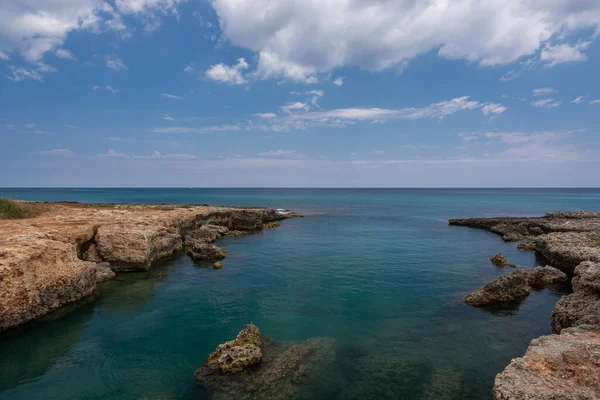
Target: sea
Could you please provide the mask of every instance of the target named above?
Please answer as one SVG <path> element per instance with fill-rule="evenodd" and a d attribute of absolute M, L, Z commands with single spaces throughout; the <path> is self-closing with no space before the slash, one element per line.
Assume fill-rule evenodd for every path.
<path fill-rule="evenodd" d="M 531 339 L 551 333 L 550 316 L 557 299 L 571 291 L 568 283 L 537 291 L 521 302 L 482 308 L 467 306 L 462 299 L 469 292 L 512 270 L 493 266 L 489 258 L 500 252 L 520 268 L 531 268 L 546 262 L 489 232 L 447 225 L 450 218 L 506 216 L 539 216 L 551 211 L 600 210 L 600 189 L 109 189 L 2 189 L 0 197 L 27 200 L 103 203 L 155 203 L 260 206 L 292 210 L 306 217 L 284 220 L 281 227 L 238 237 L 224 237 L 216 243 L 229 252 L 224 268 L 215 271 L 208 262 L 195 262 L 183 253 L 154 263 L 148 272 L 120 274 L 113 280 L 100 284 L 93 295 L 0 336 L 0 400 L 69 399 L 203 399 L 211 395 L 194 383 L 193 373 L 219 344 L 232 339 L 249 321 L 258 326 L 264 335 L 276 341 L 299 341 L 323 337 L 336 339 L 334 363 L 302 389 L 302 399 L 491 399 L 494 379 L 513 358 L 523 355 Z"/>

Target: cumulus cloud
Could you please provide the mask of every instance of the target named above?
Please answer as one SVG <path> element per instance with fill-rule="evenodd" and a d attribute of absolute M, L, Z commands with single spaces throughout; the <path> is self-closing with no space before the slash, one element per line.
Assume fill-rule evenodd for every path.
<path fill-rule="evenodd" d="M 225 83 L 235 85 L 240 85 L 246 83 L 246 80 L 244 76 L 244 71 L 250 67 L 244 58 L 239 58 L 236 65 L 230 66 L 221 63 L 211 66 L 205 73 L 206 77 L 221 83 Z"/>
<path fill-rule="evenodd" d="M 287 113 L 291 113 L 295 111 L 307 111 L 309 110 L 309 106 L 305 103 L 299 102 L 293 102 L 295 103 L 290 103 L 284 106 L 280 106 L 281 110 Z"/>
<path fill-rule="evenodd" d="M 189 65 L 184 68 L 184 72 L 190 73 L 196 70 L 195 69 L 195 68 L 190 65 Z"/>
<path fill-rule="evenodd" d="M 107 56 L 106 65 L 109 68 L 116 70 L 127 69 L 127 67 L 122 59 L 118 58 L 116 55 L 112 54 L 112 55 Z"/>
<path fill-rule="evenodd" d="M 268 119 L 272 119 L 277 117 L 277 115 L 273 113 L 257 113 L 252 115 L 259 117 L 260 118 Z"/>
<path fill-rule="evenodd" d="M 0 52 L 0 60 L 9 60 L 12 58 L 9 55 L 1 51 Z"/>
<path fill-rule="evenodd" d="M 116 0 L 113 5 L 101 0 L 54 0 L 50 1 L 28 0 L 3 0 L 0 4 L 0 50 L 4 52 L 17 52 L 27 61 L 36 62 L 41 60 L 47 52 L 55 51 L 61 48 L 69 33 L 78 30 L 88 30 L 94 32 L 101 32 L 108 29 L 119 30 L 127 29 L 122 17 L 140 17 L 147 27 L 156 27 L 160 22 L 160 16 L 169 13 L 176 13 L 176 5 L 184 0 Z"/>
<path fill-rule="evenodd" d="M 120 153 L 112 149 L 109 149 L 106 153 L 102 154 L 99 154 L 98 157 L 102 157 L 121 158 L 129 158 L 129 155 L 128 155 L 124 153 Z"/>
<path fill-rule="evenodd" d="M 452 59 L 463 59 L 483 65 L 495 65 L 511 63 L 527 56 L 534 56 L 543 50 L 543 61 L 552 65 L 561 62 L 581 60 L 585 44 L 555 44 L 550 41 L 557 37 L 567 40 L 572 33 L 582 28 L 598 28 L 600 24 L 600 2 L 587 0 L 564 0 L 546 1 L 534 0 L 512 1 L 499 0 L 481 1 L 447 1 L 439 0 L 403 1 L 375 0 L 371 1 L 321 0 L 213 0 L 212 4 L 218 16 L 224 37 L 235 45 L 256 52 L 258 59 L 256 74 L 263 78 L 285 78 L 298 81 L 315 81 L 317 73 L 325 73 L 344 66 L 354 66 L 375 71 L 390 68 L 399 68 L 418 55 L 437 50 L 439 56 Z"/>
<path fill-rule="evenodd" d="M 163 120 L 170 121 L 175 121 L 175 118 L 171 117 L 169 114 L 165 114 L 162 118 Z"/>
<path fill-rule="evenodd" d="M 334 79 L 333 84 L 339 87 L 343 86 L 344 84 L 344 77 L 336 77 L 338 78 Z"/>
<path fill-rule="evenodd" d="M 551 98 L 547 99 L 542 99 L 535 101 L 531 102 L 531 106 L 535 108 L 555 108 L 561 105 L 562 103 L 561 101 L 557 101 Z"/>
<path fill-rule="evenodd" d="M 533 91 L 533 95 L 536 96 L 547 96 L 558 92 L 555 89 L 551 88 L 540 88 L 538 89 L 534 89 Z"/>
<path fill-rule="evenodd" d="M 582 43 L 578 43 L 574 45 L 566 44 L 560 44 L 552 46 L 548 44 L 541 52 L 540 57 L 540 61 L 547 62 L 551 67 L 561 63 L 572 62 L 579 62 L 586 61 L 587 57 L 584 52 L 592 42 L 584 42 Z"/>

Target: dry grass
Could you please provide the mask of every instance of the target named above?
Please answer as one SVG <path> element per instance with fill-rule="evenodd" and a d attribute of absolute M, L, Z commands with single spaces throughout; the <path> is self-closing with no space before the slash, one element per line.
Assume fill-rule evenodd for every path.
<path fill-rule="evenodd" d="M 47 207 L 42 203 L 33 203 L 16 201 L 0 198 L 0 219 L 22 219 L 35 217 L 45 212 Z"/>

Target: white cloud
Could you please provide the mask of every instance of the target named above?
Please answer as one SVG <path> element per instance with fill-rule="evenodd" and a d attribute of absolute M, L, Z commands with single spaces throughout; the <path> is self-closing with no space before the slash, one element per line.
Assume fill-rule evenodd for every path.
<path fill-rule="evenodd" d="M 127 67 L 124 63 L 122 59 L 119 59 L 116 55 L 112 54 L 107 56 L 106 65 L 109 68 L 116 70 L 127 69 Z"/>
<path fill-rule="evenodd" d="M 514 69 L 508 71 L 503 75 L 501 76 L 500 80 L 503 81 L 510 81 L 516 79 L 520 76 L 521 72 Z"/>
<path fill-rule="evenodd" d="M 9 60 L 12 58 L 9 55 L 1 51 L 0 52 L 0 60 Z"/>
<path fill-rule="evenodd" d="M 580 96 L 571 101 L 571 103 L 577 104 L 583 102 L 586 96 Z"/>
<path fill-rule="evenodd" d="M 547 96 L 558 92 L 555 89 L 551 88 L 540 88 L 538 89 L 534 89 L 533 91 L 533 95 L 536 96 Z"/>
<path fill-rule="evenodd" d="M 252 115 L 265 119 L 272 119 L 277 117 L 277 115 L 273 113 L 258 113 Z"/>
<path fill-rule="evenodd" d="M 247 129 L 247 127 L 243 125 L 210 125 L 212 126 L 188 127 L 178 126 L 172 127 L 158 128 L 154 128 L 152 131 L 156 133 L 174 134 L 203 133 L 227 132 L 229 131 L 234 132 L 241 131 Z"/>
<path fill-rule="evenodd" d="M 106 153 L 102 154 L 99 154 L 98 157 L 103 157 L 122 158 L 129 158 L 129 155 L 128 155 L 124 153 L 120 153 L 112 149 L 109 149 Z"/>
<path fill-rule="evenodd" d="M 59 49 L 55 51 L 55 56 L 60 59 L 76 60 L 77 58 L 73 55 L 71 51 L 66 49 Z"/>
<path fill-rule="evenodd" d="M 333 84 L 339 87 L 343 86 L 344 84 L 344 77 L 338 77 L 334 79 Z"/>
<path fill-rule="evenodd" d="M 99 33 L 108 29 L 115 30 L 123 30 L 127 28 L 123 21 L 123 16 L 136 17 L 141 19 L 145 23 L 147 28 L 158 26 L 160 20 L 159 16 L 169 13 L 176 14 L 175 6 L 183 0 L 116 0 L 113 5 L 101 0 L 4 0 L 0 4 L 0 47 L 1 51 L 17 52 L 26 60 L 32 62 L 40 61 L 47 52 L 51 52 L 61 48 L 70 32 L 81 30 L 86 30 Z"/>
<path fill-rule="evenodd" d="M 475 140 L 479 139 L 479 135 L 477 134 L 471 134 L 463 133 L 459 133 L 458 136 L 462 138 L 463 142 L 468 143 Z"/>
<path fill-rule="evenodd" d="M 49 156 L 70 156 L 74 154 L 71 150 L 67 149 L 52 149 L 54 150 L 42 151 L 35 153 L 36 155 Z"/>
<path fill-rule="evenodd" d="M 590 46 L 591 42 L 585 42 L 572 45 L 568 44 L 548 45 L 541 51 L 540 60 L 548 63 L 549 66 L 554 66 L 560 63 L 573 62 L 581 62 L 587 60 L 587 56 L 582 52 Z"/>
<path fill-rule="evenodd" d="M 175 100 L 180 100 L 184 98 L 182 97 L 177 95 L 166 93 L 162 93 L 161 96 L 168 99 Z"/>
<path fill-rule="evenodd" d="M 118 89 L 116 89 L 110 86 L 105 86 L 106 90 L 114 94 L 118 93 L 119 92 Z"/>
<path fill-rule="evenodd" d="M 295 111 L 308 111 L 310 107 L 305 103 L 299 102 L 294 102 L 284 106 L 280 106 L 281 110 L 287 113 L 291 113 Z"/>
<path fill-rule="evenodd" d="M 169 114 L 165 114 L 162 119 L 164 120 L 171 121 L 175 121 L 175 118 L 171 117 Z"/>
<path fill-rule="evenodd" d="M 9 66 L 13 76 L 7 75 L 7 78 L 16 82 L 28 79 L 32 79 L 41 82 L 44 80 L 44 74 L 51 72 L 57 72 L 56 68 L 47 65 L 43 63 L 35 63 L 33 67 L 21 67 Z"/>
<path fill-rule="evenodd" d="M 375 71 L 390 68 L 399 69 L 416 56 L 437 50 L 439 56 L 452 59 L 462 59 L 484 65 L 494 65 L 512 63 L 526 56 L 535 56 L 540 50 L 545 49 L 544 61 L 552 63 L 574 57 L 562 56 L 564 50 L 550 45 L 549 41 L 554 38 L 566 39 L 574 32 L 583 28 L 598 28 L 600 24 L 600 3 L 592 0 L 556 0 L 552 1 L 530 0 L 451 1 L 439 0 L 403 1 L 377 0 L 372 1 L 322 0 L 213 0 L 212 4 L 218 16 L 223 34 L 232 44 L 255 52 L 258 58 L 257 75 L 263 78 L 285 78 L 298 81 L 315 80 L 318 73 L 327 73 L 344 66 L 354 66 Z M 570 46 L 582 50 L 581 44 Z"/>
<path fill-rule="evenodd" d="M 184 72 L 190 73 L 196 70 L 190 65 L 189 65 L 184 68 Z"/>
<path fill-rule="evenodd" d="M 286 156 L 295 154 L 297 152 L 294 150 L 273 150 L 275 151 L 270 151 L 264 152 L 257 154 L 260 156 Z"/>
<path fill-rule="evenodd" d="M 377 155 L 383 155 L 385 152 L 382 150 L 374 150 L 376 151 L 372 151 L 371 153 Z"/>
<path fill-rule="evenodd" d="M 600 104 L 600 99 L 595 99 L 597 100 L 592 100 L 591 99 L 590 104 L 594 105 L 595 104 Z"/>
<path fill-rule="evenodd" d="M 506 111 L 507 107 L 500 104 L 494 103 L 490 103 L 483 105 L 481 108 L 482 113 L 486 116 L 491 115 L 500 114 Z"/>
<path fill-rule="evenodd" d="M 158 151 L 154 151 L 151 155 L 145 156 L 133 155 L 133 158 L 138 159 L 175 159 L 180 160 L 195 159 L 196 156 L 186 153 L 176 153 L 172 154 L 166 153 L 162 153 Z"/>
<path fill-rule="evenodd" d="M 244 58 L 239 58 L 237 64 L 232 66 L 228 66 L 222 63 L 211 66 L 205 73 L 206 77 L 221 83 L 226 83 L 234 85 L 240 85 L 246 83 L 243 71 L 250 67 Z"/>
<path fill-rule="evenodd" d="M 548 99 L 542 99 L 535 101 L 531 102 L 531 106 L 535 107 L 536 108 L 555 108 L 561 105 L 563 103 L 550 98 Z"/>

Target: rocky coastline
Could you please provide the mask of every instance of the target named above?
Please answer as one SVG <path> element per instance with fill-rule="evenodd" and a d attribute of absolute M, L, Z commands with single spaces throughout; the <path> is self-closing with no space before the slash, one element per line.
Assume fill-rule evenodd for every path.
<path fill-rule="evenodd" d="M 113 278 L 116 273 L 148 270 L 154 261 L 180 252 L 187 246 L 193 259 L 216 261 L 226 256 L 226 251 L 210 243 L 231 231 L 244 233 L 277 226 L 276 221 L 299 216 L 291 213 L 283 214 L 274 209 L 180 205 L 85 204 L 73 203 L 44 203 L 44 213 L 31 218 L 17 219 L 0 219 L 0 321 L 0 332 L 16 327 L 46 314 L 66 304 L 76 301 L 92 294 L 98 283 Z"/>
<path fill-rule="evenodd" d="M 488 230 L 502 236 L 503 240 L 511 242 L 521 241 L 518 249 L 535 251 L 546 259 L 551 266 L 540 267 L 530 270 L 520 270 L 501 276 L 495 281 L 467 295 L 465 301 L 473 306 L 497 302 L 517 301 L 528 295 L 530 291 L 556 281 L 571 278 L 573 293 L 562 297 L 556 305 L 551 317 L 552 334 L 533 340 L 524 356 L 512 360 L 503 372 L 497 375 L 494 386 L 494 400 L 542 399 L 583 400 L 600 399 L 600 213 L 577 211 L 549 213 L 541 217 L 514 217 L 451 219 L 448 224 Z"/>

